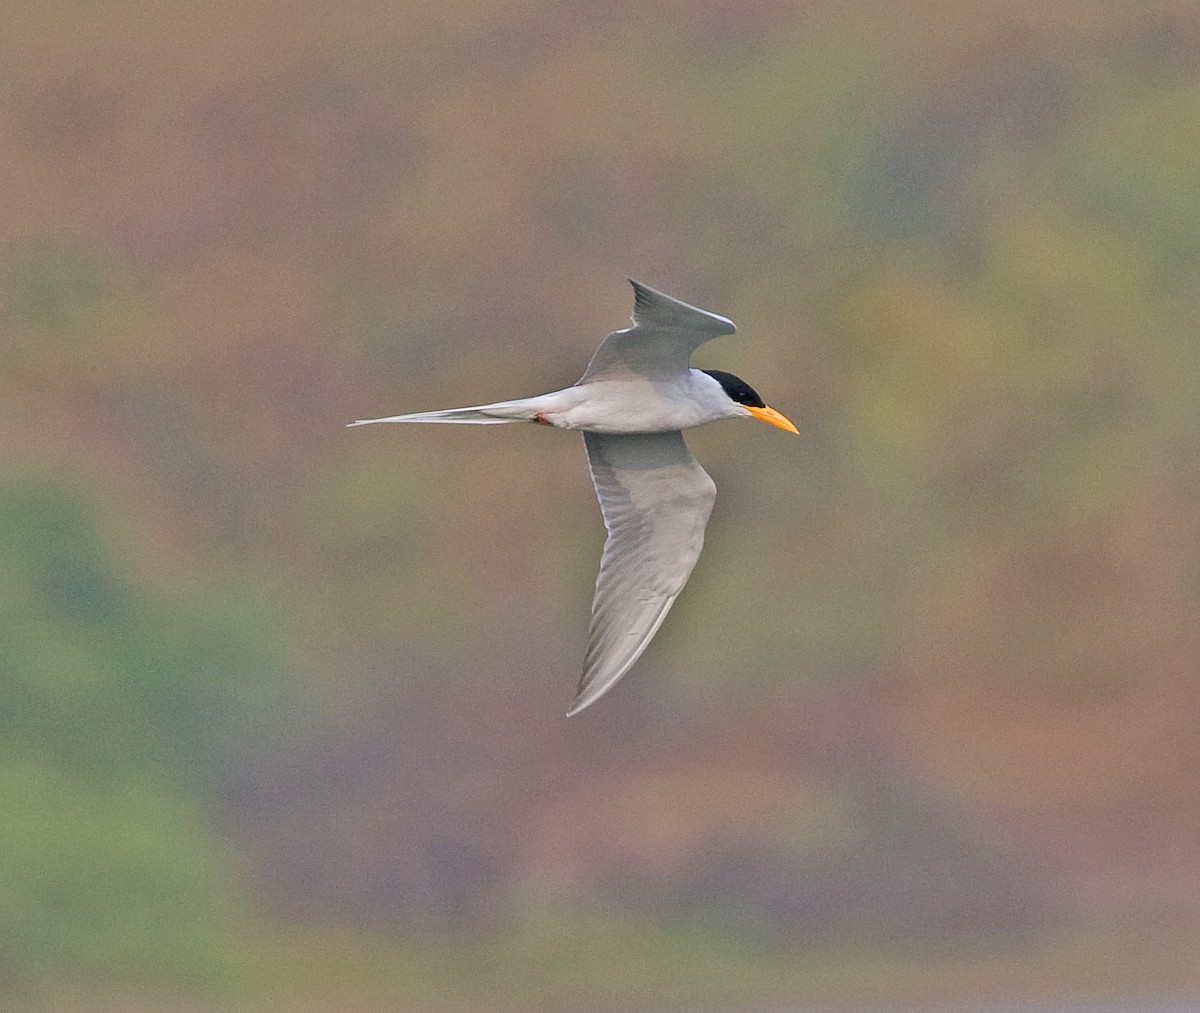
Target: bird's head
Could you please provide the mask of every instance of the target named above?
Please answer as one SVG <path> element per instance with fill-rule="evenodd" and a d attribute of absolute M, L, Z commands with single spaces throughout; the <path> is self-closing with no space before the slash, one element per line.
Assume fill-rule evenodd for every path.
<path fill-rule="evenodd" d="M 748 415 L 795 434 L 799 434 L 797 428 L 782 414 L 766 405 L 760 396 L 750 385 L 740 378 L 730 373 L 718 370 L 702 370 L 708 375 L 718 382 L 727 396 L 736 404 L 742 407 Z"/>

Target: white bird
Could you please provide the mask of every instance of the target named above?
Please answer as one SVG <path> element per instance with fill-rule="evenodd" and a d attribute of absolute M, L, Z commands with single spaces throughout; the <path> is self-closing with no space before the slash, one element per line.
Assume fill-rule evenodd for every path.
<path fill-rule="evenodd" d="M 706 525 L 715 499 L 715 484 L 687 449 L 680 430 L 723 419 L 753 417 L 796 434 L 795 425 L 765 403 L 747 383 L 727 372 L 689 368 L 690 353 L 705 341 L 737 330 L 729 319 L 694 307 L 630 279 L 636 297 L 631 326 L 608 335 L 597 349 L 581 379 L 573 386 L 539 396 L 476 406 L 357 421 L 350 425 L 397 422 L 492 425 L 526 421 L 583 432 L 591 473 L 607 532 L 592 608 L 589 641 L 577 694 L 567 713 L 574 715 L 601 697 L 630 669 L 654 636 L 686 582 L 700 554 Z"/>

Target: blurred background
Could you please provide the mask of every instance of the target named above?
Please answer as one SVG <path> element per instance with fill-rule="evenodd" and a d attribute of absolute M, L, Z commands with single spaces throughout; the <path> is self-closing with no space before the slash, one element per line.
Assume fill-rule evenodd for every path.
<path fill-rule="evenodd" d="M 984 1002 L 1095 1010 L 1200 1001 L 1200 284 L 1200 10 L 1192 0 L 912 2 L 363 0 L 348 7 L 302 0 L 204 4 L 43 2 L 6 6 L 0 24 L 0 998 L 11 1009 L 747 1010 L 968 1008 Z M 601 336 L 628 320 L 631 276 L 736 320 L 739 334 L 702 348 L 697 362 L 744 375 L 803 435 L 727 423 L 688 436 L 720 490 L 704 558 L 663 630 L 632 674 L 600 704 L 568 722 L 603 531 L 578 437 L 538 427 L 344 429 L 348 420 L 535 394 L 574 382 Z"/>

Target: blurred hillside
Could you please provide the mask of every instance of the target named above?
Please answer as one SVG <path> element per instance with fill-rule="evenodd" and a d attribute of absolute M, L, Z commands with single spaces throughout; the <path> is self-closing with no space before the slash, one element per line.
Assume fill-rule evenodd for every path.
<path fill-rule="evenodd" d="M 1188 2 L 781 3 L 418 3 L 78 4 L 50 0 L 5 12 L 0 38 L 0 798 L 0 990 L 34 1004 L 96 994 L 277 1000 L 361 990 L 428 1009 L 440 1002 L 661 1004 L 994 995 L 1200 994 L 1194 942 L 1200 925 L 1200 463 L 1200 9 Z M 801 438 L 733 424 L 688 435 L 720 490 L 704 558 L 655 644 L 610 698 L 567 722 L 603 531 L 577 438 L 537 427 L 345 430 L 350 419 L 529 395 L 570 383 L 631 307 L 627 275 L 734 318 L 739 334 L 702 349 L 698 363 L 743 374 L 801 429 Z"/>

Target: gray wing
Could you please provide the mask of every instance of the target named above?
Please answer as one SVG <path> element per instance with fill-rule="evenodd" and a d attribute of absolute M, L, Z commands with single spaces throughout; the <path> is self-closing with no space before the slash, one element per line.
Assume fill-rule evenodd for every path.
<path fill-rule="evenodd" d="M 593 601 L 588 649 L 578 693 L 567 714 L 575 714 L 599 698 L 623 676 L 648 645 L 689 576 L 702 550 L 705 527 L 715 499 L 715 484 L 690 453 L 679 431 L 648 434 L 617 435 L 583 432 L 592 476 L 608 533 Z"/>
<path fill-rule="evenodd" d="M 596 351 L 579 383 L 638 376 L 656 380 L 673 378 L 687 370 L 691 353 L 701 344 L 716 337 L 734 333 L 736 329 L 730 320 L 682 302 L 630 279 L 635 295 L 635 306 L 632 318 L 633 326 L 608 335 Z"/>

